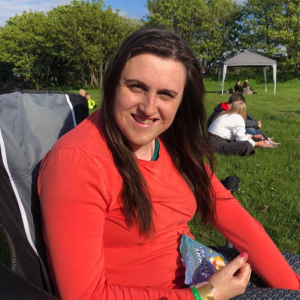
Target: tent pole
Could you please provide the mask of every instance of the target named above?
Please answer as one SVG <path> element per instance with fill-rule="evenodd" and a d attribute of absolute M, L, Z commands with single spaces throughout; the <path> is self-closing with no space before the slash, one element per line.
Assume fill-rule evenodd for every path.
<path fill-rule="evenodd" d="M 221 67 L 219 67 L 218 76 L 217 90 L 217 94 L 219 91 L 220 80 L 221 74 Z"/>
<path fill-rule="evenodd" d="M 266 67 L 263 68 L 265 83 L 265 91 L 267 94 L 267 80 L 266 71 Z"/>
<path fill-rule="evenodd" d="M 273 67 L 273 73 L 274 87 L 274 96 L 276 93 L 276 79 L 277 75 L 276 77 L 277 73 L 276 75 L 277 71 L 277 65 L 274 64 Z"/>
<path fill-rule="evenodd" d="M 224 83 L 226 75 L 227 66 L 225 64 L 223 67 L 223 72 L 222 87 L 222 94 L 223 96 L 224 87 Z"/>

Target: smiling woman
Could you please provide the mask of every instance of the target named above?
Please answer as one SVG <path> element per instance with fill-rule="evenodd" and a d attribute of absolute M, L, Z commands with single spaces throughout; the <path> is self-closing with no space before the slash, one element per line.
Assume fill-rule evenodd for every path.
<path fill-rule="evenodd" d="M 295 274 L 258 222 L 249 215 L 232 195 L 226 190 L 213 173 L 214 159 L 205 136 L 206 115 L 203 102 L 204 90 L 201 67 L 197 59 L 181 38 L 168 30 L 153 28 L 145 28 L 134 33 L 125 40 L 111 62 L 104 78 L 104 94 L 101 110 L 94 113 L 72 131 L 61 138 L 44 159 L 40 169 L 38 186 L 41 201 L 42 219 L 50 269 L 57 295 L 66 300 L 118 299 L 145 300 L 155 299 L 180 300 L 204 299 L 213 299 L 212 291 L 216 300 L 227 300 L 244 292 L 252 270 L 247 262 L 248 256 L 251 266 L 269 286 L 299 290 L 299 276 Z M 183 234 L 193 238 L 187 225 L 197 211 L 203 224 L 215 226 L 241 253 L 226 266 L 204 282 L 191 289 L 185 285 L 185 270 L 180 256 L 179 245 Z"/>
<path fill-rule="evenodd" d="M 155 56 L 151 54 L 143 54 L 134 57 L 128 61 L 121 75 L 119 86 L 117 86 L 114 109 L 114 115 L 116 123 L 126 139 L 131 149 L 138 159 L 151 160 L 153 153 L 156 136 L 157 137 L 170 127 L 174 119 L 182 98 L 186 78 L 184 65 L 180 62 Z"/>

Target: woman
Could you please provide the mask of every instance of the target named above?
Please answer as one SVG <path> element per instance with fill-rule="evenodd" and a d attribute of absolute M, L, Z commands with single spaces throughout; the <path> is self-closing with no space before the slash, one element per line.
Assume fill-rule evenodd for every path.
<path fill-rule="evenodd" d="M 179 252 L 179 246 L 182 233 L 192 237 L 187 224 L 198 210 L 203 224 L 213 224 L 230 240 L 242 254 L 210 278 L 207 284 L 197 289 L 205 300 L 213 285 L 215 289 L 215 300 L 226 300 L 236 295 L 243 293 L 250 276 L 250 266 L 246 262 L 248 255 L 251 265 L 270 286 L 299 289 L 299 279 L 263 230 L 260 224 L 249 215 L 223 186 L 205 164 L 206 158 L 213 170 L 213 158 L 205 137 L 205 111 L 203 103 L 203 84 L 199 62 L 180 38 L 168 30 L 148 28 L 137 31 L 125 40 L 109 66 L 104 79 L 104 95 L 101 111 L 97 111 L 75 129 L 60 139 L 44 159 L 39 176 L 39 190 L 43 220 L 44 233 L 51 273 L 57 293 L 63 300 L 90 299 L 194 299 L 193 293 L 184 283 L 184 270 Z M 277 263 L 273 264 L 274 257 Z"/>
<path fill-rule="evenodd" d="M 248 81 L 249 80 L 246 80 L 243 85 L 243 93 L 246 94 L 253 94 L 255 93 L 251 87 Z"/>
<path fill-rule="evenodd" d="M 239 93 L 243 94 L 243 89 L 242 85 L 240 81 L 237 81 L 235 87 L 234 86 L 235 92 L 241 92 Z"/>
<path fill-rule="evenodd" d="M 211 124 L 208 129 L 208 141 L 211 147 L 212 151 L 220 154 L 229 155 L 249 155 L 254 154 L 253 148 L 257 146 L 263 148 L 270 147 L 274 146 L 262 140 L 265 138 L 260 134 L 256 134 L 252 135 L 246 133 L 245 123 L 246 117 L 246 103 L 240 100 L 233 102 L 230 110 L 220 113 Z M 253 139 L 258 140 L 260 141 L 254 141 Z"/>

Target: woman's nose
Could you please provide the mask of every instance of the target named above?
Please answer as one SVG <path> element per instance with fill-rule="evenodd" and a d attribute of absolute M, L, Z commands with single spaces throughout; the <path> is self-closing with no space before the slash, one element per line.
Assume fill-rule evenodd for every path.
<path fill-rule="evenodd" d="M 157 107 L 157 101 L 156 94 L 149 93 L 145 93 L 143 99 L 139 105 L 139 109 L 144 115 L 148 117 L 152 116 L 156 113 Z"/>

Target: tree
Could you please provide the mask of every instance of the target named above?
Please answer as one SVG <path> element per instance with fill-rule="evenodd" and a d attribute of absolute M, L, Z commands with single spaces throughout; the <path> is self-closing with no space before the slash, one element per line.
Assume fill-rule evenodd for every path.
<path fill-rule="evenodd" d="M 103 73 L 115 49 L 125 37 L 142 25 L 140 21 L 119 16 L 118 11 L 113 11 L 111 7 L 105 8 L 103 0 L 79 1 L 73 0 L 69 5 L 59 6 L 47 13 L 39 12 L 26 12 L 9 19 L 4 27 L 0 29 L 0 63 L 6 66 L 12 66 L 12 71 L 16 74 L 27 78 L 32 87 L 37 88 L 52 85 L 62 85 L 82 86 L 87 84 L 97 86 L 101 85 Z"/>
<path fill-rule="evenodd" d="M 8 20 L 5 26 L 0 29 L 0 52 L 1 62 L 13 65 L 13 70 L 16 75 L 20 75 L 26 77 L 31 82 L 34 87 L 39 88 L 47 84 L 48 82 L 49 70 L 52 58 L 48 56 L 49 48 L 49 43 L 47 42 L 45 33 L 47 20 L 45 13 L 41 12 L 23 12 L 21 16 L 16 15 Z"/>
<path fill-rule="evenodd" d="M 183 37 L 195 54 L 202 62 L 208 71 L 213 71 L 216 67 L 219 61 L 223 59 L 223 54 L 228 51 L 231 51 L 238 40 L 237 21 L 240 15 L 241 8 L 234 2 L 230 0 L 192 0 L 188 1 L 180 0 L 148 0 L 147 3 L 150 14 L 146 16 L 146 23 L 152 25 L 166 26 L 173 29 Z"/>
<path fill-rule="evenodd" d="M 272 0 L 266 0 L 262 1 L 258 0 L 248 0 L 245 5 L 243 10 L 244 14 L 244 20 L 243 33 L 240 38 L 244 49 L 253 50 L 251 51 L 259 52 L 270 57 L 274 57 L 279 54 L 283 54 L 283 48 L 281 47 L 277 32 L 279 23 L 278 22 L 278 16 L 282 15 L 283 5 L 282 1 Z"/>
<path fill-rule="evenodd" d="M 300 68 L 300 0 L 285 0 L 280 14 L 276 14 L 274 17 L 277 23 L 277 29 L 276 36 L 280 44 L 285 48 L 286 58 L 283 66 L 289 67 L 293 67 L 297 72 Z"/>
<path fill-rule="evenodd" d="M 60 65 L 69 70 L 69 75 L 79 79 L 80 82 L 96 86 L 101 86 L 103 73 L 106 69 L 107 63 L 113 54 L 115 49 L 127 35 L 142 25 L 118 15 L 118 11 L 114 12 L 109 6 L 105 11 L 103 0 L 93 0 L 89 2 L 81 1 L 72 1 L 70 5 L 60 6 L 49 12 L 49 25 L 52 29 L 52 39 L 55 39 L 56 53 L 59 57 Z"/>
<path fill-rule="evenodd" d="M 214 70 L 218 66 L 220 62 L 224 61 L 225 56 L 231 56 L 237 52 L 240 46 L 239 37 L 241 28 L 240 21 L 242 16 L 241 11 L 241 7 L 231 0 L 207 0 L 206 3 L 208 10 L 208 19 L 205 21 L 204 30 L 205 35 L 202 43 L 203 47 L 202 58 L 207 61 L 206 68 L 210 71 Z"/>

